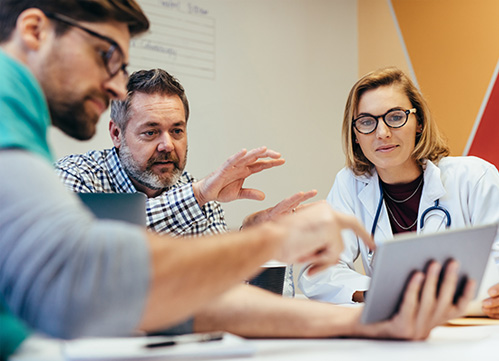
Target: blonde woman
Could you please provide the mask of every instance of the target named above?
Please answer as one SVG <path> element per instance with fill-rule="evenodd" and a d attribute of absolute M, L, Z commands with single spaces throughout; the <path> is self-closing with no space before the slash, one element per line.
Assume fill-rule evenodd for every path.
<path fill-rule="evenodd" d="M 495 167 L 484 160 L 474 157 L 449 157 L 449 148 L 439 132 L 423 96 L 410 79 L 399 69 L 390 67 L 378 70 L 365 75 L 351 89 L 345 108 L 342 133 L 344 149 L 346 156 L 346 167 L 338 173 L 327 200 L 335 209 L 357 216 L 378 244 L 402 232 L 428 233 L 453 228 L 499 222 L 499 174 Z M 325 272 L 312 276 L 303 271 L 299 280 L 299 286 L 308 297 L 336 303 L 362 302 L 370 281 L 372 253 L 353 233 L 344 235 L 345 247 L 340 264 L 331 267 Z M 361 256 L 366 275 L 354 271 L 354 261 Z"/>

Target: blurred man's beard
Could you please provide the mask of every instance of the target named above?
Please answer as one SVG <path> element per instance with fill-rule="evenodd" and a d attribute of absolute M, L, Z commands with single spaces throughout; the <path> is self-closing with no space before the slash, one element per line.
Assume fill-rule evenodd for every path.
<path fill-rule="evenodd" d="M 104 91 L 96 86 L 79 89 L 74 88 L 69 84 L 64 83 L 67 77 L 68 72 L 74 70 L 72 65 L 68 63 L 65 57 L 58 48 L 54 48 L 47 57 L 45 57 L 35 75 L 38 79 L 48 103 L 52 124 L 57 127 L 70 136 L 79 140 L 89 140 L 95 133 L 97 124 L 102 112 L 107 108 L 110 102 L 109 95 Z"/>
<path fill-rule="evenodd" d="M 119 150 L 119 157 L 123 168 L 129 177 L 133 179 L 142 185 L 150 189 L 157 190 L 169 188 L 177 183 L 181 176 L 185 167 L 185 160 L 187 156 L 187 152 L 182 164 L 179 162 L 178 158 L 171 153 L 165 153 L 161 156 L 149 159 L 145 170 L 141 170 L 140 166 L 134 159 L 130 150 L 123 138 Z M 166 175 L 161 176 L 153 172 L 151 168 L 155 161 L 166 160 L 173 161 L 174 169 Z"/>
<path fill-rule="evenodd" d="M 70 103 L 66 102 L 57 106 L 51 106 L 50 109 L 51 117 L 53 125 L 57 127 L 69 136 L 79 140 L 87 140 L 93 137 L 96 131 L 96 126 L 100 117 L 99 115 L 86 113 L 84 105 L 80 102 Z"/>

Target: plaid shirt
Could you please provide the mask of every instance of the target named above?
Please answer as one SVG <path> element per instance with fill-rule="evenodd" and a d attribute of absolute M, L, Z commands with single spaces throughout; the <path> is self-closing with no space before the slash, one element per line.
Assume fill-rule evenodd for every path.
<path fill-rule="evenodd" d="M 203 207 L 199 206 L 192 190 L 192 184 L 195 180 L 189 173 L 184 172 L 178 182 L 173 186 L 167 189 L 159 196 L 147 199 L 147 227 L 158 233 L 166 233 L 172 236 L 185 236 L 206 235 L 222 233 L 228 231 L 224 216 L 224 212 L 219 203 L 214 201 L 206 203 Z M 122 167 L 115 148 L 98 151 L 90 151 L 86 154 L 70 155 L 60 159 L 55 165 L 56 172 L 68 189 L 74 192 L 89 193 L 103 192 L 108 193 L 133 193 L 138 192 Z"/>

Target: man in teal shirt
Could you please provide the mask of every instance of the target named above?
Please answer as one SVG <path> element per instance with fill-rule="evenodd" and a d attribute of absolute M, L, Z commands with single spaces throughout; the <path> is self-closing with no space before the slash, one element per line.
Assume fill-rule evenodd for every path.
<path fill-rule="evenodd" d="M 2 117 L 0 124 L 0 148 L 7 149 L 23 149 L 49 162 L 53 160 L 47 141 L 47 130 L 50 123 L 49 110 L 41 88 L 37 80 L 29 70 L 0 50 L 0 71 L 2 78 L 2 85 L 0 89 L 0 113 Z M 8 287 L 0 291 L 0 359 L 4 359 L 16 349 L 28 333 L 25 324 L 16 318 L 6 309 L 2 294 L 11 299 L 13 287 Z M 0 265 L 6 275 L 9 263 L 16 262 L 14 253 L 11 258 Z M 5 40 L 8 30 L 5 26 L 8 21 L 4 19 L 0 33 L 1 39 Z M 22 7 L 24 2 L 6 5 L 2 2 L 0 6 L 4 9 L 12 7 Z M 45 4 L 48 9 L 60 7 L 58 3 Z M 142 28 L 146 28 L 147 21 L 144 16 Z M 2 252 L 6 255 L 10 250 L 3 247 Z M 7 174 L 9 169 L 3 168 L 2 173 Z M 12 49 L 7 46 L 4 50 L 8 52 Z M 16 16 L 9 20 L 16 22 Z M 2 237 L 8 237 L 8 234 L 2 233 Z"/>
<path fill-rule="evenodd" d="M 14 148 L 23 147 L 49 160 L 51 159 L 51 154 L 46 141 L 46 132 L 50 122 L 50 118 L 45 100 L 37 95 L 42 93 L 38 84 L 32 75 L 10 59 L 0 50 L 0 69 L 2 69 L 3 83 L 0 89 L 0 112 L 4 120 L 0 124 L 0 147 L 5 148 Z M 4 359 L 15 350 L 28 335 L 28 331 L 25 325 L 6 310 L 3 300 L 0 293 L 0 360 Z M 17 88 L 20 93 L 18 97 L 11 97 L 12 87 Z M 26 123 L 15 121 L 20 118 L 28 119 Z M 21 83 L 25 87 L 17 87 Z M 13 67 L 16 71 L 10 71 Z"/>

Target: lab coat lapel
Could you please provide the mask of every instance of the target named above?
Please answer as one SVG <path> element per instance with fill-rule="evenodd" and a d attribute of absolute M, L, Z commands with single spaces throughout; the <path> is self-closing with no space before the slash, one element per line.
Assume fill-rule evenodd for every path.
<path fill-rule="evenodd" d="M 374 170 L 372 176 L 362 176 L 360 177 L 363 182 L 367 183 L 365 187 L 360 191 L 358 196 L 361 203 L 365 210 L 363 221 L 368 232 L 370 232 L 373 224 L 380 198 L 379 179 L 376 171 Z M 385 204 L 383 202 L 375 233 L 375 239 L 376 243 L 380 243 L 385 240 L 393 238 L 393 235 L 387 214 Z"/>
<path fill-rule="evenodd" d="M 421 217 L 424 211 L 430 207 L 434 206 L 435 201 L 442 198 L 447 193 L 441 180 L 441 171 L 435 164 L 428 160 L 427 160 L 424 167 L 424 184 L 418 212 L 418 232 L 423 231 L 420 229 L 421 221 Z M 423 230 L 424 233 L 428 233 L 446 229 L 445 228 L 446 220 L 441 211 L 432 211 L 425 218 L 425 222 Z"/>

